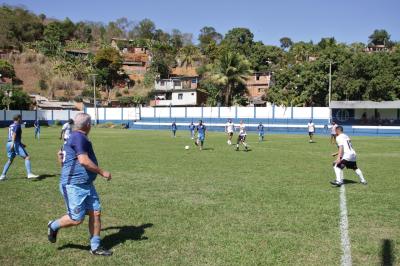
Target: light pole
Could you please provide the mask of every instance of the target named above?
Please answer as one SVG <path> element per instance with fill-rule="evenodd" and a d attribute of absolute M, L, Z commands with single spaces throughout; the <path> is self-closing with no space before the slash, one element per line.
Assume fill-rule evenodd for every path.
<path fill-rule="evenodd" d="M 96 126 L 97 124 L 97 114 L 96 97 L 96 76 L 99 75 L 94 73 L 89 75 L 92 76 L 93 80 L 93 96 L 94 98 L 93 97 L 94 109 L 94 122 Z"/>
<path fill-rule="evenodd" d="M 331 101 L 332 85 L 332 64 L 334 64 L 337 62 L 333 62 L 331 59 L 329 62 L 329 80 L 328 97 L 328 103 L 330 115 L 329 116 L 329 123 L 331 123 L 332 117 L 332 111 L 330 105 L 331 107 Z"/>

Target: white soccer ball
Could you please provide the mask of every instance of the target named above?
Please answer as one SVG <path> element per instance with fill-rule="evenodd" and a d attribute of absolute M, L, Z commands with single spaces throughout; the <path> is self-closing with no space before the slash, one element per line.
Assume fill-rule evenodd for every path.
<path fill-rule="evenodd" d="M 189 146 L 185 146 L 185 150 L 189 150 Z"/>

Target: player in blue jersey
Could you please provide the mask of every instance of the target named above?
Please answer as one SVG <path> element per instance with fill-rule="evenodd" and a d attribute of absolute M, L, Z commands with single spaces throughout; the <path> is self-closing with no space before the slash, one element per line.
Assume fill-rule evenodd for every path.
<path fill-rule="evenodd" d="M 191 124 L 190 123 L 189 128 L 192 141 L 193 140 L 195 135 L 195 131 L 196 127 L 192 121 Z"/>
<path fill-rule="evenodd" d="M 171 126 L 172 134 L 173 132 L 173 137 L 176 137 L 177 126 L 175 122 L 173 122 Z"/>
<path fill-rule="evenodd" d="M 18 156 L 22 157 L 25 161 L 25 165 L 27 173 L 27 179 L 35 179 L 39 177 L 31 172 L 31 164 L 29 155 L 25 149 L 26 145 L 25 146 L 22 142 L 21 115 L 17 115 L 13 117 L 14 122 L 9 127 L 8 138 L 6 147 L 7 151 L 8 160 L 6 163 L 0 176 L 0 181 L 5 180 L 8 171 L 15 157 Z"/>
<path fill-rule="evenodd" d="M 60 182 L 60 190 L 64 198 L 67 210 L 67 214 L 56 220 L 48 222 L 48 239 L 51 243 L 55 243 L 57 238 L 57 234 L 60 229 L 78 225 L 82 223 L 86 214 L 89 214 L 90 253 L 94 255 L 108 256 L 112 255 L 112 252 L 101 247 L 100 242 L 101 220 L 100 222 L 101 208 L 99 197 L 93 184 L 98 174 L 111 181 L 111 173 L 98 167 L 98 163 L 91 143 L 88 138 L 91 127 L 91 119 L 88 114 L 80 113 L 75 116 L 75 131 L 72 132 L 64 147 L 62 158 L 62 168 Z"/>
<path fill-rule="evenodd" d="M 264 141 L 264 127 L 261 121 L 257 127 L 259 139 L 260 143 L 262 141 Z"/>
<path fill-rule="evenodd" d="M 199 146 L 199 149 L 202 150 L 204 145 L 205 136 L 206 132 L 206 128 L 202 121 L 203 120 L 199 120 L 199 123 L 196 128 L 197 132 L 197 139 L 195 143 L 196 146 Z"/>
<path fill-rule="evenodd" d="M 35 139 L 38 138 L 36 139 L 40 139 L 40 123 L 38 119 L 36 119 L 34 123 L 34 133 Z"/>

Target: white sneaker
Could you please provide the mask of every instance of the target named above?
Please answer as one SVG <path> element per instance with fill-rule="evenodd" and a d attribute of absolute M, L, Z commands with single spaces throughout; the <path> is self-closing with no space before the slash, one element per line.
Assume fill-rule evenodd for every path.
<path fill-rule="evenodd" d="M 3 181 L 7 179 L 8 178 L 4 175 L 1 175 L 0 177 L 0 181 Z"/>
<path fill-rule="evenodd" d="M 30 179 L 35 179 L 39 177 L 39 176 L 32 173 L 28 174 L 27 178 Z"/>

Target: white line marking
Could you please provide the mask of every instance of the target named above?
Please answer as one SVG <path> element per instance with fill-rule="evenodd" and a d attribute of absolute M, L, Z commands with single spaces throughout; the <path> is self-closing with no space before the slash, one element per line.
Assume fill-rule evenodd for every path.
<path fill-rule="evenodd" d="M 352 264 L 351 251 L 351 247 L 349 235 L 348 230 L 349 227 L 348 222 L 347 209 L 346 198 L 345 187 L 343 184 L 340 188 L 340 228 L 341 240 L 342 252 L 341 265 L 344 266 L 351 266 Z"/>

